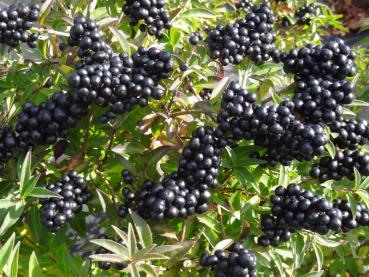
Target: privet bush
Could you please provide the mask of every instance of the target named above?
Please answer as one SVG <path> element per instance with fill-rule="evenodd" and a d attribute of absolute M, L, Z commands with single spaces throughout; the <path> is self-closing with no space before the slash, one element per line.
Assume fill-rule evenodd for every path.
<path fill-rule="evenodd" d="M 369 97 L 367 93 L 369 56 L 360 43 L 351 47 L 341 39 L 328 34 L 333 29 L 345 32 L 338 15 L 334 15 L 326 5 L 309 1 L 221 1 L 215 0 L 49 1 L 16 4 L 0 8 L 0 123 L 0 275 L 11 276 L 356 276 L 366 273 L 368 267 L 369 183 L 368 124 L 366 120 Z"/>

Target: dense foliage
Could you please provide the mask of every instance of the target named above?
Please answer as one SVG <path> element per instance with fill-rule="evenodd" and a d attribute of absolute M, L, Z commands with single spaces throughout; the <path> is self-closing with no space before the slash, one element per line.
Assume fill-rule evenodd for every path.
<path fill-rule="evenodd" d="M 280 1 L 161 0 L 113 1 L 59 1 L 47 0 L 33 5 L 16 4 L 0 9 L 0 205 L 0 276 L 154 276 L 357 276 L 367 271 L 369 246 L 369 192 L 369 169 L 367 108 L 369 100 L 367 92 L 369 54 L 360 44 L 350 47 L 340 38 L 323 39 L 332 28 L 345 32 L 339 17 L 323 4 L 300 0 Z"/>

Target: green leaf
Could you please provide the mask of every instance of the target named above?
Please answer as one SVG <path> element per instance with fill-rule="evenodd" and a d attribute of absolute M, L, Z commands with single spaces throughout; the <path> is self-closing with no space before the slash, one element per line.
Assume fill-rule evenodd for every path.
<path fill-rule="evenodd" d="M 125 261 L 128 259 L 124 259 L 121 255 L 117 254 L 94 254 L 89 256 L 91 260 L 98 261 L 109 262 L 120 263 Z"/>
<path fill-rule="evenodd" d="M 146 150 L 145 146 L 139 143 L 133 142 L 125 142 L 127 143 L 119 144 L 112 148 L 112 151 L 116 153 L 121 155 L 124 154 L 131 154 L 142 153 Z"/>
<path fill-rule="evenodd" d="M 217 243 L 212 252 L 214 253 L 217 250 L 224 250 L 228 248 L 228 247 L 232 245 L 233 241 L 232 239 L 226 239 L 224 240 L 223 240 L 218 243 Z"/>
<path fill-rule="evenodd" d="M 112 226 L 112 227 L 114 230 L 119 236 L 123 241 L 125 245 L 128 245 L 128 235 L 120 229 L 117 227 L 113 225 Z"/>
<path fill-rule="evenodd" d="M 181 14 L 181 18 L 214 18 L 216 17 L 215 14 L 214 14 L 207 9 L 198 8 L 194 8 L 192 9 L 188 9 Z"/>
<path fill-rule="evenodd" d="M 6 209 L 10 207 L 15 206 L 18 202 L 15 201 L 10 199 L 0 199 L 0 209 Z"/>
<path fill-rule="evenodd" d="M 144 219 L 141 218 L 136 212 L 132 211 L 131 212 L 131 216 L 133 220 L 135 229 L 136 229 L 140 242 L 140 243 L 144 248 L 152 246 L 153 242 L 152 238 L 152 234 L 149 226 Z"/>
<path fill-rule="evenodd" d="M 22 201 L 21 203 L 17 203 L 17 205 L 10 208 L 0 228 L 0 237 L 10 228 L 18 221 L 24 210 L 24 204 Z"/>
<path fill-rule="evenodd" d="M 324 255 L 322 249 L 317 244 L 313 243 L 313 247 L 315 254 L 317 262 L 317 267 L 319 272 L 322 268 L 324 260 Z"/>
<path fill-rule="evenodd" d="M 155 253 L 165 253 L 172 252 L 176 251 L 181 250 L 184 248 L 183 244 L 184 242 L 181 243 L 172 245 L 164 245 L 155 247 Z"/>
<path fill-rule="evenodd" d="M 220 96 L 225 90 L 228 86 L 230 82 L 230 78 L 229 77 L 225 77 L 216 85 L 212 91 L 210 98 L 212 104 L 213 103 L 214 103 L 216 99 L 220 98 Z"/>
<path fill-rule="evenodd" d="M 26 181 L 28 181 L 31 175 L 31 153 L 29 150 L 26 155 L 23 162 L 19 178 L 20 190 L 20 194 L 23 195 L 26 189 L 25 185 Z"/>
<path fill-rule="evenodd" d="M 18 242 L 14 248 L 11 254 L 7 263 L 7 271 L 8 269 L 7 275 L 10 277 L 17 277 L 18 275 L 18 270 L 19 254 L 20 242 Z"/>
<path fill-rule="evenodd" d="M 334 241 L 324 238 L 321 236 L 317 234 L 314 234 L 314 238 L 317 243 L 323 246 L 329 247 L 332 248 L 337 247 L 341 244 L 338 242 Z"/>
<path fill-rule="evenodd" d="M 93 243 L 102 247 L 114 253 L 120 255 L 125 258 L 129 260 L 130 256 L 128 249 L 121 244 L 111 240 L 103 239 L 94 239 L 96 240 L 91 240 L 91 243 Z"/>
<path fill-rule="evenodd" d="M 139 271 L 136 265 L 137 264 L 132 264 L 130 265 L 131 269 L 131 276 L 134 277 L 140 277 Z"/>
<path fill-rule="evenodd" d="M 134 230 L 131 223 L 129 223 L 128 230 L 128 252 L 130 256 L 131 257 L 132 257 L 136 254 L 137 250 L 137 243 L 135 235 Z"/>
<path fill-rule="evenodd" d="M 39 265 L 39 263 L 36 256 L 35 252 L 33 251 L 30 258 L 29 265 L 29 277 L 41 277 L 43 276 L 42 271 Z"/>
<path fill-rule="evenodd" d="M 365 107 L 369 107 L 369 103 L 358 99 L 354 99 L 356 100 L 352 100 L 354 101 L 346 106 L 354 106 Z"/>
<path fill-rule="evenodd" d="M 30 193 L 29 196 L 35 197 L 38 198 L 48 198 L 52 197 L 55 198 L 60 198 L 60 199 L 64 198 L 60 195 L 47 189 L 39 187 L 35 187 Z"/>
<path fill-rule="evenodd" d="M 131 53 L 131 46 L 127 40 L 127 35 L 122 32 L 124 31 L 118 30 L 114 27 L 110 26 L 108 27 L 113 34 L 113 35 L 118 41 L 121 46 L 122 49 L 129 54 Z"/>
<path fill-rule="evenodd" d="M 355 183 L 355 184 L 354 188 L 357 189 L 361 183 L 361 177 L 360 172 L 356 169 L 358 168 L 354 167 Z"/>
<path fill-rule="evenodd" d="M 357 193 L 367 207 L 369 208 L 369 195 L 367 191 L 360 189 L 359 188 L 356 192 L 356 195 Z"/>
<path fill-rule="evenodd" d="M 346 196 L 346 197 L 349 202 L 353 217 L 354 218 L 356 218 L 357 210 L 357 205 L 355 199 L 351 193 L 347 193 Z"/>
<path fill-rule="evenodd" d="M 13 233 L 9 239 L 6 242 L 0 249 L 0 276 L 1 274 L 1 270 L 5 268 L 4 267 L 6 264 L 12 252 L 13 246 L 14 248 L 15 237 L 15 233 Z"/>
<path fill-rule="evenodd" d="M 287 187 L 290 181 L 289 180 L 289 174 L 288 167 L 284 166 L 281 165 L 280 168 L 279 178 L 278 185 L 280 186 Z"/>
<path fill-rule="evenodd" d="M 143 271 L 147 273 L 149 277 L 150 276 L 153 277 L 157 277 L 159 276 L 157 272 L 154 267 L 150 264 L 140 264 L 139 266 L 142 270 Z"/>
<path fill-rule="evenodd" d="M 272 250 L 270 251 L 269 252 L 269 253 L 272 258 L 272 260 L 276 266 L 278 270 L 281 277 L 284 277 L 285 275 L 284 271 L 283 270 L 282 260 L 280 259 L 279 255 L 278 255 Z"/>
<path fill-rule="evenodd" d="M 326 143 L 325 148 L 328 152 L 332 159 L 334 159 L 336 155 L 336 149 L 334 144 L 330 139 L 327 144 Z"/>
<path fill-rule="evenodd" d="M 364 190 L 368 188 L 369 186 L 369 177 L 366 177 L 359 186 L 359 188 Z"/>
<path fill-rule="evenodd" d="M 31 194 L 32 193 L 33 193 L 40 176 L 38 175 L 36 175 L 29 178 L 25 183 L 24 187 L 24 191 L 23 194 L 21 194 L 23 198 L 25 198 Z"/>

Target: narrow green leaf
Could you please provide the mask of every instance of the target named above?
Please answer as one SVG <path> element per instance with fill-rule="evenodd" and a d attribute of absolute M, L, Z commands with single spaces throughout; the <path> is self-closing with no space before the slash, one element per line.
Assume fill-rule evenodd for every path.
<path fill-rule="evenodd" d="M 127 248 L 123 246 L 123 245 L 111 240 L 103 239 L 94 239 L 96 240 L 91 240 L 91 243 L 101 246 L 106 249 L 114 253 L 115 254 L 121 255 L 123 258 L 128 259 L 130 258 L 129 252 Z"/>
<path fill-rule="evenodd" d="M 369 208 L 369 195 L 367 191 L 360 189 L 359 188 L 356 192 L 367 207 Z"/>
<path fill-rule="evenodd" d="M 11 254 L 7 263 L 7 271 L 8 269 L 7 275 L 10 277 L 17 277 L 18 275 L 18 270 L 19 254 L 20 242 L 18 242 L 14 248 Z"/>
<path fill-rule="evenodd" d="M 35 188 L 40 176 L 38 175 L 34 175 L 36 176 L 32 176 L 25 182 L 24 186 L 24 190 L 23 194 L 20 195 L 24 198 L 25 198 L 31 194 Z"/>
<path fill-rule="evenodd" d="M 11 207 L 6 216 L 0 228 L 0 237 L 10 228 L 18 221 L 23 212 L 24 208 L 24 203 L 22 202 L 20 203 L 19 203 L 15 206 Z"/>
<path fill-rule="evenodd" d="M 33 251 L 30 258 L 29 265 L 29 277 L 42 277 L 43 275 L 42 271 L 39 265 L 39 263 L 36 256 L 35 252 Z"/>
<path fill-rule="evenodd" d="M 131 223 L 129 223 L 128 230 L 128 252 L 130 256 L 131 257 L 132 257 L 136 254 L 137 250 L 137 244 L 136 237 L 134 231 L 134 230 Z"/>
<path fill-rule="evenodd" d="M 97 194 L 99 198 L 99 200 L 101 204 L 103 212 L 106 213 L 106 205 L 105 200 L 100 190 L 98 189 L 96 189 Z"/>
<path fill-rule="evenodd" d="M 140 264 L 139 266 L 142 270 L 142 271 L 146 272 L 148 276 L 153 277 L 157 277 L 159 276 L 155 268 L 150 264 L 146 264 L 146 263 L 144 264 Z"/>
<path fill-rule="evenodd" d="M 131 47 L 127 39 L 127 35 L 122 32 L 124 31 L 118 30 L 114 27 L 110 26 L 108 27 L 113 34 L 113 35 L 118 41 L 121 46 L 122 49 L 129 54 L 131 53 Z"/>
<path fill-rule="evenodd" d="M 23 162 L 21 170 L 21 175 L 19 176 L 20 190 L 21 195 L 23 195 L 26 188 L 25 187 L 25 183 L 28 179 L 29 180 L 31 173 L 31 153 L 29 150 L 26 155 Z"/>
<path fill-rule="evenodd" d="M 10 207 L 15 206 L 18 202 L 15 201 L 10 199 L 0 199 L 0 209 L 6 209 Z"/>
<path fill-rule="evenodd" d="M 318 271 L 310 272 L 306 274 L 302 275 L 302 277 L 320 277 L 324 274 L 324 270 L 320 270 L 322 271 Z"/>
<path fill-rule="evenodd" d="M 346 197 L 349 202 L 353 217 L 354 218 L 356 218 L 357 210 L 357 205 L 354 197 L 351 193 L 348 193 L 347 192 Z"/>
<path fill-rule="evenodd" d="M 39 187 L 35 187 L 30 193 L 29 196 L 30 196 L 38 198 L 49 198 L 51 197 L 58 198 L 62 199 L 63 197 L 62 196 L 47 189 Z"/>
<path fill-rule="evenodd" d="M 91 260 L 98 261 L 109 262 L 120 263 L 125 261 L 128 259 L 123 258 L 121 255 L 117 254 L 94 254 L 89 256 Z"/>
<path fill-rule="evenodd" d="M 152 234 L 149 226 L 144 219 L 141 218 L 136 212 L 132 211 L 131 212 L 131 216 L 133 220 L 134 224 L 134 226 L 138 234 L 140 242 L 143 248 L 149 247 L 151 246 L 153 242 L 152 238 Z"/>
<path fill-rule="evenodd" d="M 233 241 L 232 239 L 227 239 L 223 240 L 216 244 L 212 252 L 214 253 L 217 250 L 224 250 L 228 248 L 228 247 L 232 245 Z"/>
<path fill-rule="evenodd" d="M 365 107 L 369 107 L 369 103 L 362 100 L 356 99 L 354 100 L 352 100 L 354 101 L 346 106 L 354 106 Z"/>
<path fill-rule="evenodd" d="M 117 227 L 113 225 L 112 226 L 112 227 L 114 230 L 119 236 L 123 241 L 125 245 L 128 245 L 128 235 L 120 229 Z"/>
<path fill-rule="evenodd" d="M 2 270 L 6 264 L 12 252 L 13 246 L 14 248 L 15 237 L 15 233 L 13 233 L 9 239 L 6 242 L 0 249 L 0 276 Z"/>
<path fill-rule="evenodd" d="M 323 246 L 329 247 L 332 248 L 339 246 L 341 244 L 338 242 L 334 241 L 324 238 L 321 236 L 317 234 L 314 234 L 314 238 L 317 243 Z"/>
<path fill-rule="evenodd" d="M 132 264 L 130 265 L 131 269 L 131 276 L 134 277 L 140 277 L 139 271 L 136 265 L 137 264 Z"/>
<path fill-rule="evenodd" d="M 334 144 L 330 139 L 327 144 L 326 143 L 325 148 L 328 152 L 332 159 L 334 159 L 336 154 L 336 149 Z"/>
<path fill-rule="evenodd" d="M 289 172 L 287 167 L 281 165 L 280 168 L 279 178 L 278 185 L 280 186 L 287 187 L 289 183 Z"/>
<path fill-rule="evenodd" d="M 157 260 L 168 259 L 168 257 L 164 255 L 157 253 L 147 253 L 144 258 L 144 260 Z"/>
<path fill-rule="evenodd" d="M 230 81 L 229 77 L 225 77 L 215 86 L 212 92 L 210 97 L 211 103 L 214 103 L 216 99 L 220 98 L 220 96 L 225 90 L 228 86 L 230 82 Z"/>
<path fill-rule="evenodd" d="M 369 177 L 366 177 L 359 186 L 360 189 L 366 190 L 369 186 Z"/>
<path fill-rule="evenodd" d="M 280 259 L 279 255 L 278 255 L 272 250 L 270 251 L 269 252 L 269 253 L 272 258 L 272 260 L 276 266 L 278 270 L 280 275 L 278 276 L 284 277 L 285 275 L 284 271 L 283 270 L 282 260 Z"/>
<path fill-rule="evenodd" d="M 183 243 L 179 243 L 181 244 L 168 245 L 164 245 L 155 247 L 155 253 L 164 253 L 176 251 L 181 250 L 184 248 Z"/>
<path fill-rule="evenodd" d="M 356 169 L 358 168 L 354 167 L 354 173 L 355 179 L 354 188 L 357 189 L 361 183 L 361 177 L 360 172 Z"/>
<path fill-rule="evenodd" d="M 319 245 L 318 245 L 314 243 L 312 243 L 315 254 L 317 262 L 317 268 L 319 272 L 322 268 L 324 260 L 324 255 L 322 250 Z"/>

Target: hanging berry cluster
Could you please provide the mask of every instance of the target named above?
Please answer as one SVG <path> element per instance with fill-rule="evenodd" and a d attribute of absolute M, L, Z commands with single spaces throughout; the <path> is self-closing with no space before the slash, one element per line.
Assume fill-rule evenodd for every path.
<path fill-rule="evenodd" d="M 218 130 L 221 134 L 221 137 L 226 137 L 231 138 L 230 146 L 234 142 L 242 139 L 249 140 L 254 140 L 255 144 L 266 148 L 267 152 L 262 158 L 268 162 L 264 165 L 274 166 L 279 162 L 285 165 L 291 164 L 292 160 L 307 161 L 324 153 L 324 146 L 328 141 L 328 137 L 324 132 L 323 128 L 318 124 L 305 124 L 297 119 L 294 113 L 295 108 L 294 103 L 286 100 L 277 106 L 266 104 L 260 105 L 256 103 L 256 95 L 248 93 L 236 83 L 232 82 L 224 92 L 222 104 L 221 103 L 222 110 L 219 114 L 217 120 L 219 124 Z M 261 158 L 257 155 L 255 158 Z"/>
<path fill-rule="evenodd" d="M 82 210 L 82 205 L 86 203 L 90 197 L 90 194 L 87 189 L 86 181 L 81 177 L 79 177 L 75 171 L 71 171 L 67 175 L 63 176 L 61 180 L 52 184 L 45 185 L 45 188 L 55 193 L 59 194 L 62 198 L 53 197 L 46 199 L 40 199 L 41 206 L 40 210 L 41 222 L 50 232 L 56 232 L 60 230 L 74 215 Z"/>
<path fill-rule="evenodd" d="M 369 138 L 369 129 L 367 121 L 361 119 L 357 121 L 352 119 L 348 120 L 336 121 L 329 125 L 331 131 L 337 134 L 337 136 L 333 138 L 333 141 L 337 147 L 343 149 L 347 148 L 352 150 L 356 149 L 359 145 L 363 145 L 367 143 Z"/>
<path fill-rule="evenodd" d="M 315 163 L 312 167 L 310 171 L 310 176 L 313 178 L 319 179 L 320 182 L 324 182 L 328 180 L 336 180 L 338 181 L 345 177 L 349 178 L 351 180 L 355 180 L 354 169 L 355 167 L 361 175 L 365 176 L 369 176 L 369 155 L 360 150 L 350 151 L 352 150 L 345 150 L 343 151 L 337 151 L 337 152 L 334 158 L 326 156 L 321 158 L 318 163 Z"/>
<path fill-rule="evenodd" d="M 332 202 L 323 197 L 315 195 L 310 191 L 302 189 L 298 184 L 290 184 L 287 188 L 281 187 L 277 187 L 274 195 L 269 199 L 272 203 L 272 215 L 267 215 L 261 218 L 261 227 L 265 235 L 258 238 L 258 243 L 263 246 L 277 246 L 282 242 L 287 242 L 290 238 L 292 233 L 303 229 L 308 230 L 322 234 L 327 234 L 329 230 L 336 232 L 345 232 L 363 226 L 369 226 L 369 210 L 362 204 L 358 204 L 356 208 L 357 212 L 354 218 L 349 204 L 347 200 L 341 200 L 337 199 Z"/>
<path fill-rule="evenodd" d="M 70 76 L 69 81 L 70 87 L 77 91 L 77 94 L 89 104 L 94 103 L 104 107 L 108 107 L 108 112 L 101 116 L 101 121 L 106 122 L 112 119 L 116 118 L 116 116 L 132 110 L 134 106 L 138 105 L 142 107 L 147 106 L 149 97 L 159 100 L 164 96 L 164 92 L 158 85 L 161 80 L 169 77 L 172 70 L 173 66 L 170 54 L 153 47 L 148 49 L 141 47 L 130 57 L 126 54 L 114 55 L 109 46 L 101 42 L 101 32 L 97 29 L 98 25 L 93 21 L 79 17 L 75 19 L 75 24 L 71 30 L 70 46 L 79 45 L 79 53 L 81 57 L 89 56 L 76 64 L 76 73 Z"/>
<path fill-rule="evenodd" d="M 186 217 L 195 213 L 202 213 L 208 210 L 208 202 L 212 196 L 208 189 L 217 187 L 217 177 L 219 173 L 221 148 L 218 140 L 214 134 L 214 130 L 210 127 L 198 127 L 193 133 L 188 145 L 182 150 L 182 157 L 179 162 L 178 170 L 167 177 L 159 184 L 157 184 L 149 180 L 144 181 L 138 192 L 133 193 L 127 188 L 123 189 L 124 202 L 119 209 L 119 215 L 125 217 L 128 213 L 128 207 L 136 210 L 142 217 L 160 220 L 168 218 Z"/>
<path fill-rule="evenodd" d="M 5 44 L 11 47 L 17 47 L 21 41 L 22 42 L 27 43 L 29 47 L 33 48 L 37 47 L 38 34 L 28 31 L 34 26 L 34 22 L 36 22 L 39 17 L 40 5 L 36 4 L 29 6 L 23 3 L 19 4 L 14 4 L 5 9 L 0 9 L 0 44 Z"/>
<path fill-rule="evenodd" d="M 229 276 L 256 277 L 257 275 L 256 269 L 257 263 L 257 259 L 255 255 L 251 252 L 245 249 L 242 245 L 238 243 L 234 243 L 227 251 L 221 250 L 216 250 L 213 255 L 206 253 L 200 258 L 200 265 L 206 267 L 211 267 L 214 271 L 216 276 Z"/>
<path fill-rule="evenodd" d="M 259 64 L 270 59 L 272 56 L 276 56 L 276 50 L 274 46 L 275 36 L 272 29 L 275 22 L 275 18 L 269 4 L 265 3 L 259 5 L 254 5 L 251 10 L 244 19 L 239 20 L 232 24 L 231 23 L 224 26 L 219 25 L 215 28 L 208 31 L 208 35 L 205 41 L 209 47 L 210 53 L 212 59 L 219 59 L 223 65 L 234 64 L 239 64 L 242 62 L 243 56 L 247 55 L 251 60 L 257 64 Z"/>
<path fill-rule="evenodd" d="M 284 68 L 287 73 L 293 73 L 296 87 L 296 92 L 293 98 L 296 112 L 303 116 L 306 122 L 323 123 L 329 123 L 342 120 L 343 105 L 351 103 L 354 100 L 353 85 L 345 78 L 354 76 L 355 72 L 355 67 L 353 61 L 355 55 L 345 43 L 340 39 L 336 39 L 326 43 L 322 46 L 318 46 L 308 45 L 300 49 L 293 49 L 288 53 L 281 53 L 280 58 L 284 65 Z"/>
<path fill-rule="evenodd" d="M 171 27 L 170 18 L 169 14 L 165 8 L 165 0 L 127 0 L 123 8 L 123 12 L 130 18 L 130 24 L 134 26 L 140 24 L 141 20 L 143 22 L 140 26 L 140 30 L 144 32 L 147 28 L 147 31 L 150 35 L 154 35 L 158 38 L 161 38 L 163 35 L 164 29 L 170 29 Z"/>
<path fill-rule="evenodd" d="M 244 11 L 247 12 L 252 5 L 253 4 L 253 0 L 240 0 L 240 1 L 236 3 L 236 8 Z"/>

